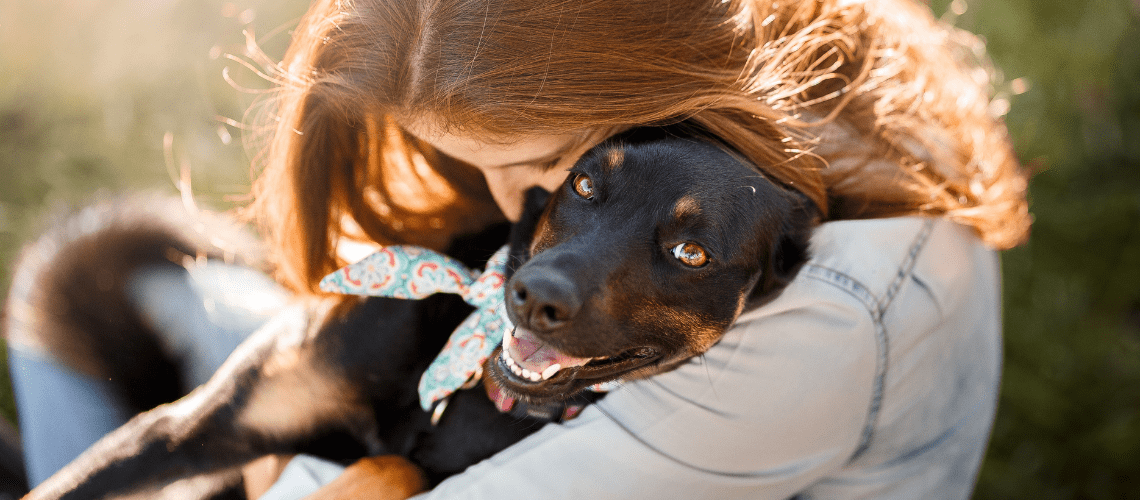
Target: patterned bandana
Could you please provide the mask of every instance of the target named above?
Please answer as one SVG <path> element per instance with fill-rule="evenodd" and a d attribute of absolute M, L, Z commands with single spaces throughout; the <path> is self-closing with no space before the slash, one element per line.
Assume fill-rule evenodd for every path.
<path fill-rule="evenodd" d="M 471 270 L 452 258 L 424 248 L 412 246 L 387 246 L 356 263 L 344 267 L 323 278 L 319 285 L 321 290 L 336 293 L 387 297 L 403 299 L 423 299 L 435 293 L 455 293 L 477 308 L 453 333 L 444 347 L 422 376 L 418 388 L 422 408 L 426 411 L 459 389 L 480 379 L 484 362 L 502 341 L 504 333 L 515 327 L 506 315 L 502 292 L 505 281 L 504 273 L 508 255 L 508 246 L 501 247 L 487 262 L 486 271 L 481 273 Z"/>

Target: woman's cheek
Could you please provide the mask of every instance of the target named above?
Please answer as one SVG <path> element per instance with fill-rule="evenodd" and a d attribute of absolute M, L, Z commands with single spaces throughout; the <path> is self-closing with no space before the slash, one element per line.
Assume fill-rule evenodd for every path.
<path fill-rule="evenodd" d="M 504 169 L 484 170 L 484 176 L 492 195 L 500 209 L 510 221 L 517 221 L 521 213 L 523 197 L 526 190 L 534 186 L 539 186 L 549 191 L 554 191 L 563 183 L 567 175 L 566 170 L 555 170 L 543 172 L 530 168 L 521 167 Z"/>
<path fill-rule="evenodd" d="M 546 172 L 541 176 L 541 180 L 533 183 L 529 186 L 526 186 L 523 191 L 528 188 L 534 185 L 537 185 L 542 187 L 548 191 L 553 192 L 561 186 L 565 181 L 569 173 L 567 170 L 559 168 Z"/>

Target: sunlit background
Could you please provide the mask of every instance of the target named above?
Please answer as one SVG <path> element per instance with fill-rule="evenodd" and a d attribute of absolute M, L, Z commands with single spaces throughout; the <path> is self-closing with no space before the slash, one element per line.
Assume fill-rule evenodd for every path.
<path fill-rule="evenodd" d="M 975 498 L 1108 499 L 1140 498 L 1140 128 L 1140 0 L 936 0 L 931 7 L 937 14 L 985 37 L 1006 82 L 998 89 L 1011 103 L 1007 118 L 1021 160 L 1032 170 L 1031 205 L 1036 221 L 1029 244 L 1004 254 L 1006 330 L 1005 373 L 998 420 Z M 269 53 L 279 57 L 306 2 L 295 0 L 100 0 L 0 0 L 0 264 L 0 289 L 8 290 L 13 257 L 43 226 L 50 212 L 124 190 L 154 188 L 174 192 L 181 172 L 189 172 L 198 202 L 222 209 L 241 202 L 249 187 L 250 162 L 241 144 L 241 116 L 266 83 L 227 56 L 244 54 L 247 32 Z M 16 420 L 5 366 L 0 362 L 0 414 L 10 421 Z"/>

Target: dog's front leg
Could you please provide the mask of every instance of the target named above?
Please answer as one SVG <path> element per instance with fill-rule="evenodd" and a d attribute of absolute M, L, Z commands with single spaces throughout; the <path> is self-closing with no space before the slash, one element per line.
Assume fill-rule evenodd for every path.
<path fill-rule="evenodd" d="M 167 483 L 173 480 L 235 467 L 264 454 L 294 452 L 298 441 L 317 426 L 332 425 L 354 427 L 367 435 L 375 431 L 368 428 L 372 413 L 345 386 L 344 382 L 322 358 L 321 328 L 333 314 L 331 302 L 322 304 L 298 305 L 285 310 L 242 344 L 208 382 L 180 400 L 141 414 L 102 439 L 26 497 L 30 499 L 92 499 L 125 493 L 150 485 Z"/>
<path fill-rule="evenodd" d="M 397 455 L 386 455 L 375 457 L 365 457 L 347 467 L 341 475 L 309 496 L 304 500 L 404 500 L 427 489 L 427 481 L 422 471 L 406 459 Z"/>

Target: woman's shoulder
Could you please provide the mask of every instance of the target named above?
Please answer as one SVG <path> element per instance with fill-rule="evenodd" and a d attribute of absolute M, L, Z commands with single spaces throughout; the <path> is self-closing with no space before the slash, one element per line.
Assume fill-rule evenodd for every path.
<path fill-rule="evenodd" d="M 958 296 L 981 282 L 996 284 L 998 277 L 995 251 L 985 246 L 972 229 L 944 219 L 925 217 L 900 217 L 880 219 L 835 221 L 822 224 L 811 239 L 811 257 L 796 279 L 823 281 L 859 299 L 873 313 L 887 307 L 905 283 L 916 282 L 926 290 L 939 309 L 943 309 Z"/>

